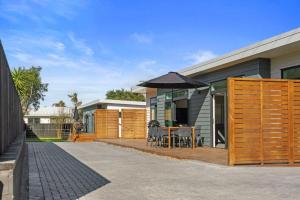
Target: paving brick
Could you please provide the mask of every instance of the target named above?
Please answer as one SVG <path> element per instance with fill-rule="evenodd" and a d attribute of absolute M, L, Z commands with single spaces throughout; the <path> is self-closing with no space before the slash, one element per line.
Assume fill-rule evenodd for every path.
<path fill-rule="evenodd" d="M 105 185 L 108 181 L 85 165 L 59 147 L 53 143 L 28 143 L 29 165 L 29 199 L 59 199 L 74 200 L 83 196 L 101 186 Z"/>

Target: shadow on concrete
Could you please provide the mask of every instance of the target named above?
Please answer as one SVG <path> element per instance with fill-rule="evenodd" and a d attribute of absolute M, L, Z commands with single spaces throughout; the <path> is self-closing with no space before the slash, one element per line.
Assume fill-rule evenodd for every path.
<path fill-rule="evenodd" d="M 53 143 L 48 142 L 48 143 L 33 142 L 28 144 L 29 163 L 29 199 L 67 199 L 74 200 L 84 196 L 89 193 L 102 187 L 111 182 L 93 170 Z"/>

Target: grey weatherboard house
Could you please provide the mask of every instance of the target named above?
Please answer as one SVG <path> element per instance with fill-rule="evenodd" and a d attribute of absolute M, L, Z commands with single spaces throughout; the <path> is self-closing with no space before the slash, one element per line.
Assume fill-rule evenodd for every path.
<path fill-rule="evenodd" d="M 166 89 L 158 89 L 154 92 L 147 89 L 143 91 L 147 97 L 147 106 L 149 114 L 149 119 L 157 119 L 163 126 L 170 118 L 171 112 L 175 117 L 177 123 L 195 127 L 197 136 L 201 137 L 205 146 L 227 148 L 227 78 L 232 77 L 270 78 L 300 79 L 300 29 L 296 29 L 262 41 L 208 61 L 178 71 L 179 73 L 209 85 L 210 86 L 194 89 L 180 90 L 174 91 L 174 109 L 171 110 L 170 90 Z"/>

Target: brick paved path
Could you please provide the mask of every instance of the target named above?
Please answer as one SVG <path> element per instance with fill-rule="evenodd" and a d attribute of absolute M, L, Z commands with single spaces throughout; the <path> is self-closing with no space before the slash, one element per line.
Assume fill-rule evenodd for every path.
<path fill-rule="evenodd" d="M 77 199 L 103 186 L 109 182 L 109 181 L 82 163 L 62 149 L 53 143 L 28 143 L 29 169 L 29 199 Z"/>

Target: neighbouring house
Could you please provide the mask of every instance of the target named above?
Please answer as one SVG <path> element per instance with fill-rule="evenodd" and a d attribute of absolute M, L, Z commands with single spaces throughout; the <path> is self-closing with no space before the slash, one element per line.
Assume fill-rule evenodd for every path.
<path fill-rule="evenodd" d="M 121 137 L 121 110 L 124 109 L 145 109 L 146 105 L 146 103 L 145 102 L 135 101 L 115 100 L 106 99 L 104 100 L 95 100 L 91 102 L 82 105 L 78 107 L 78 109 L 83 115 L 83 123 L 85 127 L 85 132 L 90 133 L 95 133 L 95 119 L 94 115 L 96 110 L 99 109 L 118 110 L 119 112 L 119 137 Z"/>
<path fill-rule="evenodd" d="M 71 123 L 72 117 L 72 108 L 66 107 L 42 107 L 37 110 L 31 110 L 26 114 L 24 116 L 24 120 L 26 124 L 34 125 L 41 124 L 50 124 L 59 123 L 61 118 L 64 118 L 64 122 L 67 123 Z"/>
<path fill-rule="evenodd" d="M 30 132 L 34 133 L 35 136 L 42 137 L 62 137 L 62 133 L 66 138 L 68 136 L 71 130 L 72 126 L 72 118 L 73 112 L 72 108 L 66 107 L 57 107 L 51 106 L 53 107 L 42 107 L 37 110 L 31 110 L 26 114 L 24 116 L 24 122 L 27 124 L 31 131 L 30 130 L 29 134 L 26 136 L 29 137 L 33 136 Z"/>
<path fill-rule="evenodd" d="M 216 147 L 227 148 L 228 144 L 227 127 L 227 111 L 228 107 L 227 100 L 227 79 L 230 77 L 266 78 L 279 79 L 300 79 L 300 27 L 293 30 L 259 42 L 205 62 L 188 67 L 178 71 L 181 74 L 196 79 L 209 85 L 199 89 L 174 90 L 173 94 L 174 98 L 172 103 L 171 100 L 171 90 L 163 89 L 135 88 L 134 92 L 138 92 L 146 94 L 148 120 L 153 119 L 158 120 L 163 127 L 166 121 L 171 120 L 171 114 L 173 114 L 175 119 L 178 124 L 186 125 L 195 127 L 197 133 L 202 137 L 204 145 L 212 147 Z M 172 110 L 171 103 L 174 105 Z"/>

